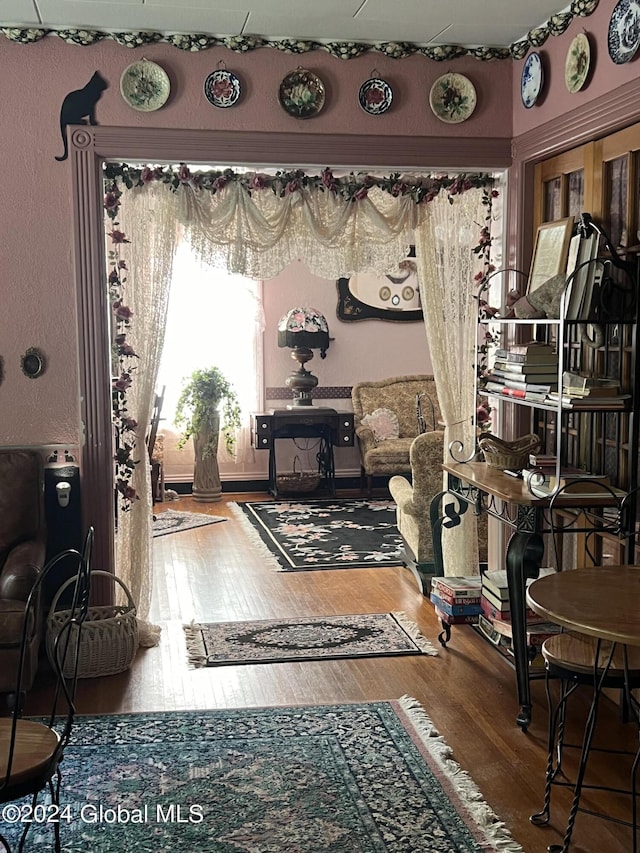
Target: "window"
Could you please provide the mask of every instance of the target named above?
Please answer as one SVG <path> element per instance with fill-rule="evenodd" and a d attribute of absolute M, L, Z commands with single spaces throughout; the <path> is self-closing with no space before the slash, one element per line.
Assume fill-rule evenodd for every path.
<path fill-rule="evenodd" d="M 164 344 L 157 384 L 158 390 L 165 386 L 161 428 L 170 442 L 170 434 L 179 432 L 174 422 L 177 401 L 181 391 L 183 379 L 196 369 L 217 366 L 235 387 L 242 412 L 242 428 L 238 437 L 236 461 L 240 463 L 250 458 L 250 413 L 260 409 L 262 397 L 262 334 L 264 327 L 262 303 L 262 283 L 204 265 L 197 259 L 188 243 L 183 241 L 176 252 Z M 229 461 L 222 441 L 220 449 L 221 462 Z M 170 457 L 165 464 L 165 475 L 171 479 Z"/>

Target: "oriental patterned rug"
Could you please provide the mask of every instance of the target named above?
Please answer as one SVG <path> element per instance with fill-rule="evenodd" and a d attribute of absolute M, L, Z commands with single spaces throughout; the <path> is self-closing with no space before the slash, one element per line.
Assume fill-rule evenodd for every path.
<path fill-rule="evenodd" d="M 236 518 L 240 519 L 256 544 L 262 546 L 267 564 L 279 571 L 302 571 L 328 569 L 363 568 L 394 566 L 402 565 L 402 541 L 396 525 L 396 505 L 393 501 L 358 499 L 346 500 L 330 500 L 243 502 L 231 505 Z"/>
<path fill-rule="evenodd" d="M 194 623 L 184 626 L 190 665 L 197 667 L 208 667 L 229 664 L 247 664 L 363 657 L 427 654 L 438 655 L 435 647 L 421 635 L 417 626 L 402 612 L 391 613 L 346 615 L 200 624 Z"/>
<path fill-rule="evenodd" d="M 401 700 L 342 705 L 175 712 L 77 718 L 62 766 L 60 828 L 64 853 L 166 853 L 174 850 L 203 853 L 444 853 L 523 853 L 465 772 L 452 759 L 451 752 L 416 701 L 404 696 Z M 34 820 L 24 850 L 33 853 L 52 848 L 53 824 Z M 23 827 L 12 816 L 18 805 L 28 813 L 28 800 L 2 807 L 0 831 L 14 845 Z"/>
<path fill-rule="evenodd" d="M 153 537 L 161 536 L 176 532 L 213 524 L 227 520 L 226 518 L 202 513 L 184 512 L 172 510 L 166 510 L 157 513 L 153 521 Z"/>

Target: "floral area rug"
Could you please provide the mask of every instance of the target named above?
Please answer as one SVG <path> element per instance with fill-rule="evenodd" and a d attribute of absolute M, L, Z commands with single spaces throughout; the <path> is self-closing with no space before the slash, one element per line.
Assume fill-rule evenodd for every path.
<path fill-rule="evenodd" d="M 157 514 L 153 521 L 153 537 L 161 536 L 180 531 L 221 522 L 227 520 L 226 518 L 202 513 L 184 512 L 172 510 L 166 510 Z"/>
<path fill-rule="evenodd" d="M 400 701 L 318 706 L 175 712 L 77 718 L 63 764 L 60 825 L 64 853 L 165 853 L 175 850 L 203 853 L 442 853 L 522 853 L 466 773 L 453 761 L 450 750 L 416 701 L 404 696 Z M 53 824 L 34 821 L 24 850 L 33 853 L 52 848 Z M 17 806 L 4 804 L 0 832 L 14 844 L 22 827 L 11 818 Z"/>
<path fill-rule="evenodd" d="M 420 633 L 418 627 L 402 612 L 391 613 L 347 615 L 201 624 L 193 623 L 184 627 L 190 664 L 195 667 L 207 667 L 227 664 L 266 663 L 290 661 L 423 654 L 437 655 L 437 650 Z"/>
<path fill-rule="evenodd" d="M 245 502 L 232 505 L 235 516 L 245 522 L 245 526 L 256 543 L 262 543 L 266 562 L 277 570 L 282 571 L 358 568 L 401 565 L 401 538 L 396 525 L 396 505 L 391 500 L 344 500 Z"/>

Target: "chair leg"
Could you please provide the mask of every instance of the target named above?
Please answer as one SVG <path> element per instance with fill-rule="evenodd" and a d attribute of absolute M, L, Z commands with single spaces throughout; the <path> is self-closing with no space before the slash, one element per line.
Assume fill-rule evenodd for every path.
<path fill-rule="evenodd" d="M 372 497 L 373 485 L 373 475 L 369 474 L 367 477 L 367 494 L 369 499 L 373 498 Z"/>

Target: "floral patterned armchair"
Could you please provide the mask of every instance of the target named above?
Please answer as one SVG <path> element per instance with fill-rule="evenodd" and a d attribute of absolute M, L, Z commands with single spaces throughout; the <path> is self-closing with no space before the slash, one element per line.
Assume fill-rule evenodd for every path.
<path fill-rule="evenodd" d="M 352 391 L 355 428 L 361 459 L 361 489 L 364 490 L 365 477 L 367 484 L 367 493 L 371 498 L 374 477 L 411 473 L 410 451 L 413 442 L 421 432 L 439 431 L 441 418 L 433 375 L 410 375 L 354 384 Z M 439 473 L 442 454 L 441 450 L 438 466 Z"/>

